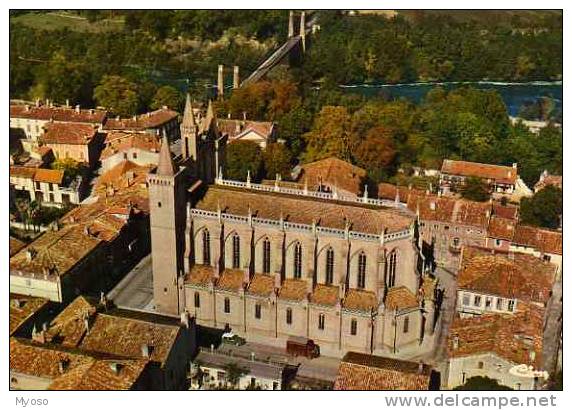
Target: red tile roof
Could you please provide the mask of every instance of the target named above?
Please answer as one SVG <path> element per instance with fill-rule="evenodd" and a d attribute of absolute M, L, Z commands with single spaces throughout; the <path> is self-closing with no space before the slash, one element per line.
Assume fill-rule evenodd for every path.
<path fill-rule="evenodd" d="M 516 226 L 516 221 L 512 219 L 508 219 L 494 216 L 490 220 L 488 230 L 488 236 L 492 238 L 506 240 L 511 241 L 514 235 Z"/>
<path fill-rule="evenodd" d="M 521 300 L 542 303 L 546 303 L 550 297 L 556 269 L 555 265 L 543 261 L 531 255 L 515 253 L 503 253 L 488 249 L 473 247 L 464 247 L 462 254 L 461 267 L 458 274 L 458 288 L 491 295 L 496 295 L 507 298 L 515 298 Z"/>
<path fill-rule="evenodd" d="M 108 118 L 103 127 L 106 130 L 138 130 L 140 131 L 159 127 L 177 118 L 178 114 L 177 112 L 166 108 L 163 108 L 158 110 L 150 112 L 130 118 Z"/>
<path fill-rule="evenodd" d="M 562 255 L 562 232 L 550 230 L 546 229 L 518 224 L 516 228 L 515 234 L 512 242 L 517 245 L 535 248 L 536 249 L 541 252 L 553 254 Z"/>
<path fill-rule="evenodd" d="M 107 111 L 90 109 L 84 109 L 78 110 L 74 108 L 58 107 L 52 107 L 42 106 L 38 107 L 34 106 L 28 106 L 21 104 L 16 105 L 10 105 L 10 118 L 23 118 L 48 121 L 51 120 L 62 122 L 75 122 L 97 124 L 102 123 L 105 119 Z"/>
<path fill-rule="evenodd" d="M 441 172 L 445 174 L 465 176 L 466 177 L 476 177 L 494 180 L 499 183 L 514 184 L 517 178 L 517 169 L 512 167 L 479 163 L 463 161 L 448 160 L 444 160 L 442 165 Z"/>
<path fill-rule="evenodd" d="M 381 199 L 391 200 L 395 200 L 397 192 L 399 192 L 399 201 L 404 203 L 408 203 L 409 195 L 412 194 L 419 196 L 423 196 L 426 192 L 411 187 L 411 188 L 403 186 L 397 186 L 392 184 L 386 183 L 380 183 L 378 186 L 378 197 Z"/>
<path fill-rule="evenodd" d="M 302 171 L 299 176 L 297 182 L 302 183 L 308 182 L 308 189 L 315 190 L 323 184 L 330 185 L 357 195 L 361 192 L 361 186 L 365 179 L 367 174 L 365 170 L 335 157 L 332 157 L 302 165 Z"/>
<path fill-rule="evenodd" d="M 343 359 L 338 371 L 336 379 L 334 383 L 334 390 L 428 390 L 430 382 L 432 370 L 430 366 L 419 363 L 408 361 L 364 354 L 353 352 L 348 352 Z"/>
<path fill-rule="evenodd" d="M 88 124 L 62 123 L 52 122 L 54 123 L 48 123 L 44 126 L 45 132 L 40 138 L 41 142 L 47 144 L 62 144 L 85 145 L 90 143 L 97 134 L 97 129 Z"/>
<path fill-rule="evenodd" d="M 256 273 L 250 283 L 248 288 L 248 292 L 255 295 L 268 297 L 274 293 L 275 284 L 275 280 L 272 276 L 265 274 L 260 274 Z"/>
<path fill-rule="evenodd" d="M 267 140 L 271 136 L 274 126 L 274 122 L 252 121 L 248 121 L 228 119 L 217 119 L 217 127 L 222 134 L 227 134 L 230 140 L 236 139 L 245 134 L 251 131 L 255 132 L 263 138 Z"/>
<path fill-rule="evenodd" d="M 335 306 L 339 299 L 339 287 L 319 284 L 314 289 L 311 295 L 310 301 L 315 304 L 319 305 L 328 306 Z"/>
<path fill-rule="evenodd" d="M 542 364 L 543 338 L 544 309 L 532 306 L 511 315 L 488 314 L 475 317 L 462 319 L 457 316 L 453 320 L 448 338 L 448 353 L 451 358 L 493 353 L 517 365 L 522 364 L 532 365 L 537 370 L 541 368 Z"/>
<path fill-rule="evenodd" d="M 112 132 L 107 134 L 105 141 L 105 147 L 100 156 L 100 160 L 104 160 L 120 152 L 126 151 L 130 149 L 138 149 L 143 151 L 147 151 L 159 154 L 161 144 L 159 140 L 156 136 L 145 133 Z"/>
<path fill-rule="evenodd" d="M 440 197 L 433 195 L 421 195 L 410 194 L 407 206 L 413 212 L 419 211 L 419 216 L 421 220 L 428 221 L 432 221 L 478 227 L 484 229 L 488 224 L 492 205 L 488 202 L 477 202 L 447 197 Z"/>
<path fill-rule="evenodd" d="M 59 186 L 63 181 L 64 175 L 64 171 L 60 170 L 56 170 L 48 169 L 38 168 L 34 176 L 34 181 L 41 182 L 58 184 Z"/>
<path fill-rule="evenodd" d="M 346 293 L 343 304 L 343 308 L 351 310 L 357 310 L 367 312 L 377 309 L 379 304 L 377 296 L 374 292 L 356 289 L 349 289 Z"/>
<path fill-rule="evenodd" d="M 417 299 L 416 295 L 403 285 L 399 287 L 390 288 L 387 292 L 385 303 L 386 307 L 391 310 L 403 310 L 408 309 L 415 308 L 419 307 L 419 302 Z"/>

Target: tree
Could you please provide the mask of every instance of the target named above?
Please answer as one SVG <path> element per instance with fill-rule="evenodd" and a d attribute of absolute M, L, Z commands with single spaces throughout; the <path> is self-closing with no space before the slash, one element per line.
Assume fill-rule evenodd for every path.
<path fill-rule="evenodd" d="M 156 110 L 166 106 L 174 110 L 180 111 L 182 107 L 183 101 L 183 97 L 179 91 L 173 87 L 169 86 L 163 86 L 158 89 L 155 94 L 150 105 L 150 109 Z"/>
<path fill-rule="evenodd" d="M 230 383 L 231 387 L 236 388 L 240 380 L 240 378 L 249 373 L 249 369 L 241 367 L 241 366 L 234 362 L 230 362 L 225 365 L 224 368 L 226 375 L 226 379 L 228 383 Z"/>
<path fill-rule="evenodd" d="M 392 139 L 391 133 L 388 129 L 381 127 L 375 127 L 370 130 L 364 140 L 359 143 L 354 153 L 354 157 L 358 165 L 362 167 L 368 171 L 369 175 L 374 177 L 374 179 L 378 179 L 382 174 L 386 174 L 386 169 L 392 165 L 396 155 L 395 145 Z"/>
<path fill-rule="evenodd" d="M 456 387 L 452 390 L 468 390 L 472 391 L 491 390 L 499 390 L 503 391 L 512 390 L 510 387 L 499 384 L 497 380 L 486 377 L 480 376 L 476 376 L 468 379 L 464 385 Z"/>
<path fill-rule="evenodd" d="M 310 162 L 334 156 L 347 161 L 350 159 L 350 145 L 353 138 L 351 130 L 351 117 L 346 107 L 340 106 L 325 106 L 315 118 L 312 130 L 303 136 L 307 144 L 304 159 L 305 162 Z"/>
<path fill-rule="evenodd" d="M 55 160 L 52 164 L 52 169 L 65 171 L 64 172 L 65 177 L 69 179 L 73 179 L 80 175 L 82 171 L 82 165 L 78 162 L 71 158 L 62 158 Z"/>
<path fill-rule="evenodd" d="M 263 155 L 264 167 L 267 178 L 272 179 L 278 174 L 282 177 L 288 179 L 290 176 L 292 159 L 292 155 L 286 146 L 280 143 L 269 143 L 266 147 L 262 154 Z"/>
<path fill-rule="evenodd" d="M 489 190 L 485 182 L 478 178 L 474 177 L 470 177 L 465 180 L 465 184 L 461 189 L 461 194 L 463 198 L 474 201 L 482 202 L 488 200 L 490 195 Z"/>
<path fill-rule="evenodd" d="M 120 76 L 112 75 L 105 75 L 94 91 L 94 98 L 98 104 L 105 107 L 117 115 L 124 116 L 128 116 L 136 114 L 139 104 L 139 100 L 137 90 L 137 85 Z"/>
<path fill-rule="evenodd" d="M 225 178 L 236 180 L 245 181 L 249 171 L 252 181 L 257 181 L 261 175 L 262 167 L 263 163 L 261 150 L 257 144 L 251 141 L 236 141 L 229 144 L 226 151 L 226 167 L 224 171 Z"/>
<path fill-rule="evenodd" d="M 530 198 L 523 198 L 521 201 L 520 213 L 522 223 L 542 227 L 555 229 L 559 227 L 563 204 L 562 197 L 562 192 L 559 188 L 552 186 L 547 186 Z"/>

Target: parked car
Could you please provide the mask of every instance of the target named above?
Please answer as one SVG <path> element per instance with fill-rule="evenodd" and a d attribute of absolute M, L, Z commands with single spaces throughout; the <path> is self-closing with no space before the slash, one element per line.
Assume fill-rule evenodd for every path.
<path fill-rule="evenodd" d="M 245 344 L 246 340 L 243 338 L 231 332 L 227 332 L 222 335 L 222 343 L 229 344 L 236 346 L 240 346 Z"/>
<path fill-rule="evenodd" d="M 297 357 L 298 356 L 302 356 L 306 357 L 310 359 L 319 357 L 320 353 L 319 346 L 315 344 L 313 340 L 301 337 L 290 337 L 287 341 L 287 348 L 286 346 L 287 353 Z"/>

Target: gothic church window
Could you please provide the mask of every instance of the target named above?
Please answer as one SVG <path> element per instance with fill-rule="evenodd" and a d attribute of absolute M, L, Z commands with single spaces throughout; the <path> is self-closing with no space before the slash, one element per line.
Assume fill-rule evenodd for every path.
<path fill-rule="evenodd" d="M 232 247 L 233 251 L 232 256 L 232 266 L 235 270 L 240 268 L 240 239 L 239 235 L 235 233 L 233 236 L 232 241 Z"/>
<path fill-rule="evenodd" d="M 298 241 L 295 245 L 294 250 L 294 278 L 299 280 L 302 276 L 302 247 L 301 245 Z"/>
<path fill-rule="evenodd" d="M 318 318 L 318 329 L 320 330 L 324 330 L 325 326 L 325 316 L 324 314 L 320 314 Z"/>
<path fill-rule="evenodd" d="M 358 276 L 357 287 L 361 289 L 365 288 L 366 267 L 367 265 L 367 258 L 364 252 L 363 251 L 359 254 L 358 261 Z"/>
<path fill-rule="evenodd" d="M 351 322 L 350 331 L 351 335 L 357 335 L 357 321 L 356 319 L 352 319 Z"/>
<path fill-rule="evenodd" d="M 208 230 L 204 229 L 202 233 L 202 242 L 203 264 L 208 265 L 210 265 L 211 261 L 210 254 L 210 234 Z"/>
<path fill-rule="evenodd" d="M 397 262 L 397 251 L 395 250 L 390 253 L 389 257 L 388 276 L 388 286 L 390 287 L 394 287 L 395 285 L 396 280 Z"/>
<path fill-rule="evenodd" d="M 333 282 L 334 268 L 334 251 L 331 247 L 327 249 L 326 256 L 326 268 L 325 283 L 330 286 Z"/>
<path fill-rule="evenodd" d="M 270 273 L 270 240 L 266 237 L 263 242 L 263 264 L 262 262 L 263 268 L 263 273 L 267 273 L 266 274 Z"/>
<path fill-rule="evenodd" d="M 224 313 L 230 313 L 230 300 L 227 296 L 224 300 Z"/>

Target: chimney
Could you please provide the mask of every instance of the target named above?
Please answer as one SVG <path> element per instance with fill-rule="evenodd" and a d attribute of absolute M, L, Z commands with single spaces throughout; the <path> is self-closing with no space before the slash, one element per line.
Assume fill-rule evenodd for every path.
<path fill-rule="evenodd" d="M 423 374 L 424 365 L 423 361 L 420 361 L 418 365 L 418 374 Z"/>
<path fill-rule="evenodd" d="M 51 106 L 50 100 L 46 98 L 46 106 L 52 107 Z"/>
<path fill-rule="evenodd" d="M 513 163 L 512 166 L 514 169 L 517 169 L 517 163 Z"/>
<path fill-rule="evenodd" d="M 65 103 L 66 108 L 69 108 L 70 107 L 69 100 L 70 99 L 66 99 L 66 105 Z"/>
<path fill-rule="evenodd" d="M 27 104 L 25 106 L 25 111 L 28 112 L 30 111 L 30 106 L 31 105 Z"/>
<path fill-rule="evenodd" d="M 455 350 L 459 348 L 459 340 L 458 336 L 455 336 L 453 339 L 453 349 Z"/>
<path fill-rule="evenodd" d="M 32 248 L 28 248 L 26 251 L 26 258 L 28 262 L 31 262 L 34 257 L 35 257 L 35 253 L 36 253 L 34 249 Z"/>
<path fill-rule="evenodd" d="M 240 84 L 239 70 L 239 66 L 237 66 L 235 65 L 233 69 L 233 88 L 235 89 L 239 88 Z"/>
<path fill-rule="evenodd" d="M 80 111 L 80 106 L 79 104 L 75 106 L 75 110 L 77 114 L 78 113 L 79 115 Z"/>
<path fill-rule="evenodd" d="M 222 99 L 224 95 L 224 65 L 220 64 L 218 67 L 217 89 L 217 98 Z"/>
<path fill-rule="evenodd" d="M 436 209 L 436 205 L 435 201 L 431 201 L 430 204 L 430 209 L 433 211 L 437 210 Z"/>
<path fill-rule="evenodd" d="M 35 102 L 35 106 L 38 107 L 40 107 L 40 99 L 36 98 Z"/>
<path fill-rule="evenodd" d="M 90 115 L 93 115 L 94 113 L 94 109 L 90 109 L 89 111 Z"/>
<path fill-rule="evenodd" d="M 288 38 L 290 38 L 294 36 L 294 12 L 291 10 L 290 9 L 289 16 L 288 34 Z"/>
<path fill-rule="evenodd" d="M 67 370 L 69 363 L 69 361 L 65 359 L 62 359 L 58 361 L 58 365 L 59 373 L 62 374 Z"/>
<path fill-rule="evenodd" d="M 180 317 L 181 325 L 188 329 L 189 327 L 189 315 L 187 311 L 186 310 L 182 312 L 181 311 Z"/>
<path fill-rule="evenodd" d="M 245 112 L 243 112 L 243 121 L 246 121 L 247 119 L 247 113 Z"/>

